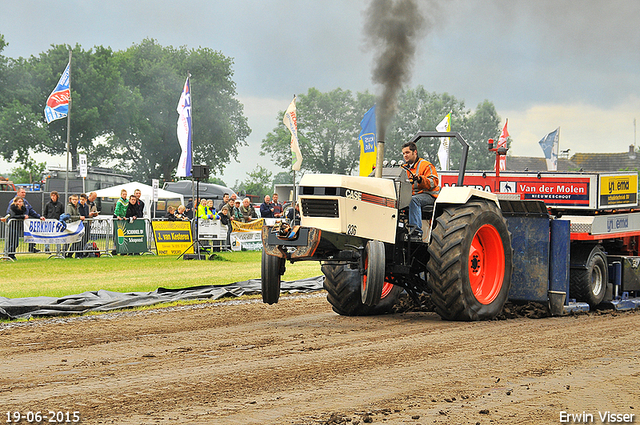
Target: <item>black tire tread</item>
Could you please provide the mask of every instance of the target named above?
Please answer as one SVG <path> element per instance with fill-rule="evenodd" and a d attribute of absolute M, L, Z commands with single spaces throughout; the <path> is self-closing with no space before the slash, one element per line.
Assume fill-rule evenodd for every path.
<path fill-rule="evenodd" d="M 447 207 L 436 219 L 436 223 L 428 250 L 430 257 L 427 267 L 429 274 L 429 285 L 432 291 L 431 298 L 434 304 L 436 312 L 445 320 L 477 320 L 490 319 L 501 311 L 506 298 L 496 301 L 500 303 L 498 311 L 489 312 L 485 311 L 480 312 L 472 306 L 473 300 L 467 298 L 463 289 L 463 277 L 461 271 L 466 265 L 466 261 L 462 246 L 469 227 L 482 212 L 490 211 L 497 215 L 507 230 L 507 225 L 500 211 L 492 201 L 472 200 L 464 205 Z M 510 244 L 505 246 L 506 270 L 504 285 L 510 286 L 510 278 L 512 267 L 513 252 Z"/>
<path fill-rule="evenodd" d="M 263 302 L 269 304 L 273 304 L 278 302 L 280 294 L 280 290 L 281 276 L 284 272 L 284 268 L 285 262 L 284 258 L 277 257 L 269 255 L 263 250 L 261 268 L 261 290 Z"/>
<path fill-rule="evenodd" d="M 381 299 L 379 303 L 375 306 L 369 306 L 362 303 L 360 289 L 361 283 L 359 271 L 356 269 L 352 269 L 342 264 L 333 264 L 327 263 L 322 265 L 321 270 L 325 276 L 324 283 L 324 288 L 327 292 L 327 299 L 336 313 L 345 316 L 363 316 L 378 315 L 388 313 L 393 307 L 402 291 L 401 287 L 395 286 L 387 296 Z"/>
<path fill-rule="evenodd" d="M 601 303 L 605 295 L 608 278 L 607 262 L 606 255 L 602 247 L 598 245 L 583 245 L 575 248 L 571 253 L 571 265 L 579 265 L 579 267 L 570 267 L 570 276 L 569 297 L 574 298 L 578 301 L 583 302 L 587 302 L 592 308 Z M 596 296 L 592 293 L 590 261 L 594 256 L 600 256 L 603 260 L 604 264 L 603 275 L 603 287 L 601 293 Z"/>

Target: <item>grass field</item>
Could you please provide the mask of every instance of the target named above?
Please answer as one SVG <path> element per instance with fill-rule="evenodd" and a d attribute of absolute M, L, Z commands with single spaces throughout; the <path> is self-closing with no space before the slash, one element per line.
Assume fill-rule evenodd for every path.
<path fill-rule="evenodd" d="M 260 277 L 261 252 L 257 251 L 216 253 L 215 260 L 186 260 L 163 256 L 122 256 L 78 259 L 48 259 L 43 255 L 19 255 L 17 261 L 0 261 L 0 296 L 10 298 L 45 296 L 57 297 L 102 289 L 118 292 L 145 292 L 152 291 L 160 287 L 169 288 L 183 288 L 204 285 L 223 285 Z M 288 281 L 321 275 L 320 264 L 316 262 L 300 262 L 293 264 L 287 263 L 287 270 L 282 279 Z"/>

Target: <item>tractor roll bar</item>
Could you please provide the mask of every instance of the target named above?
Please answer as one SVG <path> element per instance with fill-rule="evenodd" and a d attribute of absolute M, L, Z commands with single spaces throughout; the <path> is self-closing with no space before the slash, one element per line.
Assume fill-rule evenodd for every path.
<path fill-rule="evenodd" d="M 465 173 L 469 146 L 462 136 L 457 132 L 448 132 L 426 131 L 421 131 L 416 134 L 410 141 L 416 143 L 419 139 L 424 138 L 438 137 L 437 138 L 447 137 L 451 138 L 452 137 L 458 140 L 462 147 L 462 155 L 460 163 L 458 179 L 457 186 L 463 186 L 464 175 Z"/>

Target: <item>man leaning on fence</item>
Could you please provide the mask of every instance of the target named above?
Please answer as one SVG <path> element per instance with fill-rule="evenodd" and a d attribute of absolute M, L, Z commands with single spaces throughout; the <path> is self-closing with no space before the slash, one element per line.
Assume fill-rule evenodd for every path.
<path fill-rule="evenodd" d="M 6 212 L 6 216 L 0 219 L 1 221 L 5 222 L 10 213 L 11 206 L 16 198 L 23 198 L 23 203 L 27 213 L 26 216 L 38 219 L 45 220 L 45 218 L 36 212 L 31 206 L 26 199 L 26 190 L 21 186 L 17 191 L 15 197 L 11 199 L 7 208 Z M 40 252 L 35 248 L 35 244 L 31 243 L 27 245 L 29 252 L 34 253 Z M 10 226 L 24 225 L 21 222 L 14 224 L 9 223 Z"/>

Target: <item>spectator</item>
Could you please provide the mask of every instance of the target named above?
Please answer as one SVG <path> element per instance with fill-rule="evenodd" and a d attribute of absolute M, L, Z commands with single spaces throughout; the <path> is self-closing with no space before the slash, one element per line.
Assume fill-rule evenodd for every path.
<path fill-rule="evenodd" d="M 45 205 L 43 212 L 43 216 L 47 219 L 59 220 L 61 215 L 64 213 L 65 206 L 59 201 L 59 196 L 57 191 L 51 191 L 50 194 L 50 200 Z M 45 243 L 45 252 L 50 252 L 50 245 Z"/>
<path fill-rule="evenodd" d="M 143 218 L 144 216 L 145 203 L 141 200 L 141 190 L 139 189 L 135 189 L 134 192 L 136 199 L 137 212 L 136 217 L 139 218 Z"/>
<path fill-rule="evenodd" d="M 59 200 L 59 196 L 57 191 L 51 191 L 50 194 L 50 200 L 45 205 L 43 213 L 44 217 L 48 219 L 52 219 L 59 220 L 60 215 L 64 213 L 64 206 Z"/>
<path fill-rule="evenodd" d="M 196 217 L 204 220 L 208 219 L 207 214 L 207 200 L 203 198 L 201 200 L 200 198 L 200 203 L 197 208 Z"/>
<path fill-rule="evenodd" d="M 88 199 L 87 195 L 83 193 L 79 197 L 79 201 L 78 208 L 80 215 L 85 217 L 85 219 L 90 219 L 90 208 L 87 203 Z M 85 231 L 82 238 L 82 242 L 80 246 L 80 250 L 84 251 L 87 243 L 88 243 L 90 234 L 90 225 L 85 220 Z M 86 254 L 77 252 L 76 255 L 77 258 L 82 258 L 86 256 Z"/>
<path fill-rule="evenodd" d="M 194 205 L 198 206 L 197 198 L 194 204 L 194 199 L 190 198 L 185 208 L 184 215 L 190 220 L 194 218 Z"/>
<path fill-rule="evenodd" d="M 90 211 L 89 207 L 87 203 L 87 195 L 83 193 L 79 196 L 78 200 L 79 200 L 78 208 L 80 215 L 86 217 L 84 218 L 88 218 L 90 215 Z"/>
<path fill-rule="evenodd" d="M 236 210 L 235 205 L 235 201 L 230 198 L 227 204 L 229 215 L 230 219 L 233 220 L 235 219 L 235 214 Z"/>
<path fill-rule="evenodd" d="M 243 217 L 241 211 L 240 213 L 241 203 L 239 200 L 235 200 L 234 211 L 232 219 L 238 221 L 243 221 Z"/>
<path fill-rule="evenodd" d="M 175 214 L 176 219 L 179 221 L 186 221 L 190 220 L 188 216 L 186 214 L 186 208 L 184 205 L 180 205 L 178 208 L 176 213 Z"/>
<path fill-rule="evenodd" d="M 300 225 L 300 216 L 299 205 L 300 204 L 296 203 L 294 208 L 290 208 L 288 212 L 287 213 L 287 218 L 289 222 L 292 227 L 298 225 Z"/>
<path fill-rule="evenodd" d="M 95 192 L 90 192 L 90 193 L 87 200 L 87 204 L 89 207 L 90 212 L 89 215 L 92 218 L 97 217 L 99 214 L 99 210 L 95 202 L 97 198 L 97 193 Z"/>
<path fill-rule="evenodd" d="M 242 217 L 242 221 L 246 223 L 258 218 L 254 208 L 253 207 L 250 202 L 250 198 L 244 198 L 240 207 L 240 214 Z"/>
<path fill-rule="evenodd" d="M 223 194 L 223 198 L 222 200 L 218 206 L 218 211 L 220 211 L 224 205 L 228 204 L 230 199 L 229 193 L 225 193 Z"/>
<path fill-rule="evenodd" d="M 85 221 L 85 216 L 81 215 L 78 203 L 79 198 L 78 195 L 71 195 L 69 198 L 69 202 L 66 207 L 65 213 L 69 215 L 68 223 L 74 222 L 80 220 Z M 77 251 L 81 242 L 77 242 L 73 244 L 72 251 Z M 73 255 L 72 252 L 67 252 L 66 257 L 70 259 Z M 68 251 L 69 244 L 65 244 L 64 250 Z M 78 255 L 75 257 L 80 258 Z"/>
<path fill-rule="evenodd" d="M 115 205 L 113 217 L 119 220 L 125 219 L 127 208 L 129 203 L 127 200 L 127 192 L 125 189 L 121 189 L 121 197 L 117 200 Z"/>
<path fill-rule="evenodd" d="M 273 213 L 274 218 L 281 218 L 284 216 L 283 209 L 283 205 L 278 201 L 279 195 L 275 192 L 272 197 L 272 201 Z"/>
<path fill-rule="evenodd" d="M 220 220 L 221 224 L 225 225 L 227 228 L 226 245 L 229 250 L 231 245 L 230 241 L 230 237 L 232 230 L 231 218 L 231 214 L 229 210 L 229 203 L 222 205 L 220 212 L 215 216 Z"/>
<path fill-rule="evenodd" d="M 23 221 L 28 218 L 27 209 L 24 203 L 24 199 L 17 196 L 13 198 L 8 210 L 9 211 L 8 216 L 4 219 L 8 218 L 13 221 L 9 221 L 8 240 L 7 253 L 10 258 L 15 260 L 16 258 L 15 253 L 18 247 L 20 238 L 23 234 Z"/>
<path fill-rule="evenodd" d="M 274 218 L 274 217 L 273 213 L 274 209 L 271 203 L 271 198 L 268 194 L 264 197 L 264 201 L 260 206 L 260 213 L 262 218 Z"/>
<path fill-rule="evenodd" d="M 230 200 L 233 201 L 234 205 L 235 205 L 237 199 L 237 195 L 234 193 L 233 192 L 230 196 Z"/>
<path fill-rule="evenodd" d="M 138 218 L 139 208 L 137 204 L 138 199 L 135 195 L 131 195 L 129 198 L 129 203 L 126 210 L 125 215 L 125 219 L 129 219 L 130 223 L 131 222 Z"/>
<path fill-rule="evenodd" d="M 207 207 L 206 212 L 208 217 L 213 220 L 214 219 L 216 218 L 216 210 L 213 205 L 213 199 L 212 201 L 211 199 L 207 201 Z"/>
<path fill-rule="evenodd" d="M 67 222 L 74 222 L 80 220 L 84 221 L 85 216 L 81 215 L 80 210 L 78 203 L 79 198 L 78 195 L 72 195 L 69 197 L 69 201 L 64 212 L 70 216 Z"/>
<path fill-rule="evenodd" d="M 174 206 L 169 206 L 165 215 L 165 219 L 169 221 L 177 221 L 178 219 L 176 216 L 175 212 L 176 210 Z"/>
<path fill-rule="evenodd" d="M 17 189 L 16 196 L 10 201 L 5 214 L 9 215 L 11 206 L 16 198 L 19 197 L 23 199 L 23 204 L 27 211 L 27 216 L 38 219 L 45 220 L 45 217 L 41 216 L 34 210 L 26 199 L 26 192 L 25 188 L 21 187 Z M 29 252 L 36 253 L 40 251 L 35 248 L 35 244 L 31 243 L 28 246 Z M 6 221 L 7 217 L 2 217 L 0 221 Z"/>

